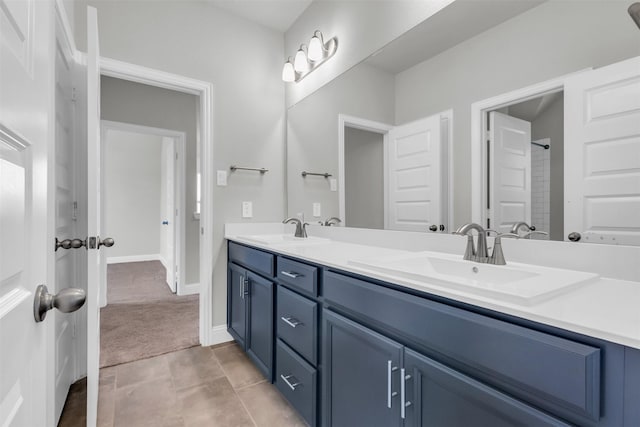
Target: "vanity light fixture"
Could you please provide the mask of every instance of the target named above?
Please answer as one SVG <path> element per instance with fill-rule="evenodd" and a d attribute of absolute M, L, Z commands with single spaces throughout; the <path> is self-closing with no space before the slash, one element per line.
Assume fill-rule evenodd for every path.
<path fill-rule="evenodd" d="M 292 62 L 290 56 L 283 66 L 282 77 L 283 81 L 288 82 L 298 82 L 335 54 L 337 47 L 337 38 L 335 37 L 329 40 L 325 43 L 321 31 L 316 30 L 309 43 L 308 48 L 302 43 Z"/>
<path fill-rule="evenodd" d="M 295 56 L 294 63 L 294 70 L 300 73 L 305 73 L 309 71 L 309 61 L 306 53 L 304 49 L 305 45 L 303 43 L 300 47 Z"/>
<path fill-rule="evenodd" d="M 286 82 L 294 82 L 296 78 L 296 73 L 294 67 L 294 65 L 291 60 L 290 56 L 287 61 L 284 65 L 282 73 L 282 80 Z"/>

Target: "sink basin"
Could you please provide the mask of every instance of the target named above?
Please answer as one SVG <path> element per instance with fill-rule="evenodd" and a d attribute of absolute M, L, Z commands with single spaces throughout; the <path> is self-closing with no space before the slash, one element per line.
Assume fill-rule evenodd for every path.
<path fill-rule="evenodd" d="M 599 277 L 597 274 L 517 263 L 511 263 L 505 266 L 478 263 L 462 260 L 460 256 L 429 252 L 420 252 L 385 258 L 362 260 L 349 260 L 348 264 L 360 269 L 382 273 L 388 276 L 419 282 L 426 288 L 433 286 L 455 289 L 478 295 L 497 299 L 522 305 L 533 305 L 571 290 Z"/>
<path fill-rule="evenodd" d="M 310 245 L 330 242 L 330 239 L 315 237 L 310 236 L 306 238 L 301 238 L 288 234 L 268 234 L 263 235 L 246 235 L 236 236 L 239 238 L 251 242 L 266 245 Z"/>

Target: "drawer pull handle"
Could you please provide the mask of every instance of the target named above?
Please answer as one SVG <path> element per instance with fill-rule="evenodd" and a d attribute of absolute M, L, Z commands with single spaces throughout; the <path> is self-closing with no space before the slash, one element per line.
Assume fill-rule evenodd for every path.
<path fill-rule="evenodd" d="M 406 386 L 405 381 L 411 379 L 411 375 L 405 375 L 405 370 L 403 367 L 401 370 L 401 408 L 400 406 L 401 412 L 401 418 L 405 420 L 406 414 L 406 407 L 408 407 L 412 404 L 410 401 L 406 401 Z"/>
<path fill-rule="evenodd" d="M 292 375 L 288 375 L 286 376 L 281 374 L 280 376 L 285 383 L 291 388 L 291 390 L 295 391 L 297 386 L 300 385 L 300 381 L 299 383 L 296 378 Z M 293 384 L 288 380 L 292 378 Z"/>
<path fill-rule="evenodd" d="M 392 367 L 392 361 L 388 359 L 387 368 L 387 380 L 388 384 L 387 391 L 387 404 L 388 408 L 392 408 L 392 397 L 393 397 L 397 396 L 397 392 L 392 392 L 392 372 L 396 371 L 399 368 L 395 367 Z"/>
<path fill-rule="evenodd" d="M 284 317 L 284 316 L 280 318 L 283 321 L 287 324 L 293 328 L 295 328 L 300 325 L 302 325 L 304 324 L 297 319 L 292 317 Z"/>
<path fill-rule="evenodd" d="M 282 271 L 281 270 L 281 274 L 288 277 L 295 279 L 303 276 L 302 274 L 294 272 Z"/>

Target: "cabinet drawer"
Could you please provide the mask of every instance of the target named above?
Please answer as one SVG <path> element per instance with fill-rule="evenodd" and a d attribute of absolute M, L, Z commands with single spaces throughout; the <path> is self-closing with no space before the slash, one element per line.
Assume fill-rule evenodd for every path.
<path fill-rule="evenodd" d="M 317 297 L 318 268 L 296 261 L 281 257 L 278 257 L 277 262 L 277 278 L 282 282 L 293 287 L 302 292 L 311 296 Z"/>
<path fill-rule="evenodd" d="M 317 365 L 317 303 L 299 295 L 281 286 L 278 286 L 277 297 L 277 315 L 276 320 L 278 337 L 280 338 L 305 358 L 313 365 Z"/>
<path fill-rule="evenodd" d="M 285 344 L 281 340 L 277 340 L 275 385 L 310 426 L 316 426 L 316 392 L 317 388 L 316 379 L 316 370 L 306 362 Z"/>
<path fill-rule="evenodd" d="M 254 271 L 270 277 L 274 277 L 274 255 L 229 241 L 228 246 L 228 254 L 229 260 L 241 265 Z"/>
<path fill-rule="evenodd" d="M 427 353 L 444 356 L 464 370 L 534 404 L 553 410 L 559 409 L 598 421 L 600 412 L 600 349 L 547 334 L 401 292 L 332 272 L 326 272 L 323 279 L 323 294 L 325 301 L 366 318 L 371 323 L 393 331 L 394 335 L 402 337 L 412 345 L 422 349 Z"/>

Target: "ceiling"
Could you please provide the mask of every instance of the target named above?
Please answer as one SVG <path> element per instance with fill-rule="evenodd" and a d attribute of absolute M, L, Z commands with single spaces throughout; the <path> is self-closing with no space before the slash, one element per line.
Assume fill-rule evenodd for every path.
<path fill-rule="evenodd" d="M 391 73 L 396 74 L 435 56 L 440 53 L 544 2 L 544 0 L 522 0 L 516 1 L 494 0 L 484 0 L 480 1 L 456 1 L 390 43 L 367 60 L 367 63 Z"/>
<path fill-rule="evenodd" d="M 311 3 L 313 0 L 208 0 L 211 4 L 254 22 L 283 33 L 287 30 Z"/>

